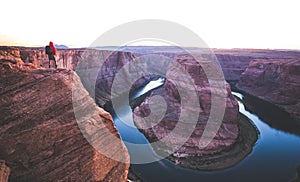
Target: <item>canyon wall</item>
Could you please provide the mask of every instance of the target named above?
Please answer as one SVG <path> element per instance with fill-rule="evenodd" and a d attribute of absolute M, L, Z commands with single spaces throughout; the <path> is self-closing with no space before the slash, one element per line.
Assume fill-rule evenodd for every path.
<path fill-rule="evenodd" d="M 182 126 L 182 132 L 185 133 L 184 129 L 189 128 L 195 130 L 190 133 L 191 137 L 187 140 L 179 134 L 164 143 L 170 150 L 161 149 L 156 150 L 155 146 L 152 146 L 156 152 L 161 154 L 164 152 L 174 157 L 179 164 L 180 158 L 195 157 L 205 155 L 212 155 L 230 149 L 232 145 L 236 143 L 239 134 L 238 123 L 238 104 L 231 93 L 230 86 L 222 80 L 215 79 L 209 80 L 215 83 L 216 87 L 210 85 L 209 81 L 199 63 L 188 54 L 170 53 L 156 53 L 148 57 L 143 54 L 137 54 L 138 52 L 115 52 L 106 59 L 98 75 L 96 93 L 96 100 L 99 99 L 104 104 L 113 100 L 128 99 L 128 95 L 124 98 L 122 94 L 130 90 L 134 90 L 156 78 L 153 74 L 160 74 L 167 79 L 163 86 L 155 90 L 152 95 L 139 105 L 135 105 L 134 112 L 134 120 L 135 124 L 146 136 L 151 142 L 159 140 L 167 135 L 173 130 L 176 125 Z M 225 112 L 224 116 L 220 120 L 221 125 L 213 139 L 204 149 L 199 149 L 199 142 L 210 114 L 212 92 L 220 92 L 224 91 L 220 86 L 224 84 L 226 95 L 224 108 Z M 160 110 L 160 104 L 156 104 L 153 112 L 149 108 L 149 98 L 154 95 L 158 95 L 164 98 L 167 105 L 167 110 L 163 118 L 157 118 L 150 121 L 145 119 L 150 113 L 155 113 Z M 201 104 L 198 109 L 186 105 L 187 112 L 195 112 L 197 117 L 193 128 L 192 120 L 179 121 L 179 116 L 182 108 L 181 103 L 183 100 L 191 103 L 199 101 Z M 189 85 L 188 77 L 184 74 L 179 72 L 176 67 L 171 67 L 176 64 L 183 69 L 186 74 L 191 76 L 192 82 L 196 85 Z M 210 68 L 214 68 L 214 63 L 203 59 L 201 64 L 206 64 Z M 180 84 L 186 94 L 180 95 L 177 89 Z M 219 95 L 220 99 L 217 105 L 221 106 L 222 95 Z M 113 81 L 117 86 L 117 91 L 113 90 Z M 200 168 L 204 166 L 203 162 L 194 168 Z M 216 169 L 217 165 L 211 166 L 211 169 Z M 196 94 L 197 99 L 194 98 L 192 93 Z M 177 148 L 184 139 L 182 146 Z M 175 87 L 174 81 L 178 83 Z M 233 165 L 227 163 L 228 166 Z M 173 153 L 174 149 L 177 152 Z M 209 71 L 216 71 L 212 69 Z M 131 78 L 138 78 L 136 80 Z M 206 169 L 210 168 L 206 166 Z"/>
<path fill-rule="evenodd" d="M 166 56 L 171 57 L 177 54 L 179 50 L 172 48 L 160 47 L 156 48 L 150 47 L 134 47 L 132 48 L 125 48 L 126 51 L 121 51 L 117 52 L 102 50 L 73 49 L 59 50 L 57 52 L 57 63 L 59 68 L 65 68 L 75 70 L 79 62 L 86 61 L 87 63 L 87 68 L 77 71 L 80 76 L 86 78 L 83 82 L 84 85 L 88 90 L 91 96 L 95 97 L 98 104 L 102 106 L 111 99 L 110 90 L 113 77 L 127 61 L 127 59 L 132 59 L 140 54 L 153 53 L 165 54 Z M 274 60 L 288 61 L 292 59 L 299 60 L 300 55 L 300 51 L 286 50 L 271 50 L 249 49 L 213 49 L 214 52 L 222 68 L 226 81 L 230 83 L 231 86 L 234 90 L 236 85 L 239 81 L 241 76 L 246 70 L 252 60 L 257 60 L 268 63 Z M 19 58 L 23 60 L 25 64 L 45 67 L 49 66 L 48 58 L 44 51 L 44 48 L 9 47 L 1 46 L 0 49 L 0 58 L 8 58 L 12 59 Z M 148 76 L 148 78 L 143 79 L 133 87 L 137 88 L 142 84 L 153 78 Z M 115 65 L 111 65 L 114 69 L 108 70 L 106 64 L 111 64 L 109 60 L 113 60 Z M 101 70 L 94 68 L 99 67 L 98 61 L 104 64 Z M 106 87 L 95 88 L 96 84 L 100 85 L 104 84 Z M 247 94 L 247 88 L 245 87 L 242 91 Z M 253 96 L 257 96 L 250 89 L 249 91 Z M 294 87 L 297 84 L 290 84 L 289 87 Z M 257 77 L 253 71 L 253 78 Z M 300 90 L 296 86 L 293 90 Z M 287 87 L 282 87 L 281 92 L 285 89 Z M 278 97 L 274 97 L 273 100 L 279 99 Z M 194 51 L 200 51 L 196 49 L 190 49 Z M 271 82 L 264 82 L 264 84 L 268 84 Z M 272 103 L 272 99 L 267 99 Z M 284 110 L 289 112 L 289 108 Z M 243 86 L 242 82 L 238 85 Z M 251 75 L 247 73 L 248 77 Z M 95 92 L 96 89 L 100 89 L 99 90 Z"/>
<path fill-rule="evenodd" d="M 267 60 L 255 59 L 250 62 L 248 67 L 242 75 L 238 83 L 237 88 L 246 93 L 273 104 L 277 106 L 285 111 L 291 115 L 294 119 L 300 123 L 300 60 L 292 59 L 287 59 L 283 60 L 279 59 L 271 59 Z"/>
<path fill-rule="evenodd" d="M 126 181 L 129 165 L 129 155 L 113 123 L 112 117 L 105 111 L 97 106 L 83 86 L 78 76 L 72 70 L 64 69 L 35 69 L 32 67 L 39 67 L 38 63 L 34 61 L 30 64 L 24 64 L 21 59 L 23 52 L 15 49 L 12 52 L 2 51 L 2 57 L 5 52 L 6 58 L 1 57 L 0 64 L 0 113 L 1 117 L 0 128 L 0 159 L 4 160 L 11 172 L 9 176 L 9 181 L 122 181 Z M 100 151 L 108 151 L 113 157 L 105 155 Z M 69 55 L 76 55 L 76 51 L 70 51 Z M 41 58 L 37 54 L 37 62 Z M 76 97 L 72 97 L 73 93 L 77 93 Z M 37 53 L 33 51 L 31 56 Z M 27 61 L 31 62 L 28 58 Z"/>
<path fill-rule="evenodd" d="M 288 113 L 296 122 L 300 123 L 300 100 L 299 96 L 300 90 L 299 83 L 300 85 L 299 69 L 300 51 L 292 50 L 264 50 L 242 49 L 224 50 L 216 49 L 215 53 L 222 67 L 225 78 L 232 86 L 233 90 L 237 90 L 271 104 Z M 268 107 L 264 108 L 268 110 Z M 281 119 L 284 114 L 282 114 Z"/>
<path fill-rule="evenodd" d="M 232 83 L 231 86 L 233 86 L 239 81 L 240 77 L 242 74 L 246 69 L 251 61 L 255 59 L 259 59 L 262 61 L 266 61 L 274 59 L 288 60 L 289 59 L 299 59 L 300 55 L 300 51 L 286 50 L 280 50 L 248 49 L 213 49 L 213 50 L 216 55 L 221 66 L 226 80 L 230 83 Z"/>
<path fill-rule="evenodd" d="M 145 64 L 128 64 L 144 54 L 152 53 L 168 57 L 183 66 L 192 77 L 196 85 L 195 88 L 199 96 L 201 107 L 198 111 L 200 117 L 195 129 L 190 138 L 185 144 L 173 157 L 180 158 L 186 154 L 193 155 L 207 155 L 223 151 L 231 147 L 238 139 L 238 106 L 236 101 L 233 97 L 229 85 L 226 86 L 226 104 L 225 115 L 222 121 L 222 125 L 213 141 L 206 149 L 201 151 L 197 149 L 200 135 L 201 136 L 208 117 L 211 106 L 210 99 L 212 89 L 202 69 L 191 57 L 173 50 L 173 48 L 154 48 L 148 47 L 145 51 L 143 47 L 134 49 L 128 48 L 122 51 L 79 49 L 57 50 L 57 63 L 59 68 L 64 68 L 75 70 L 80 77 L 82 83 L 92 98 L 94 98 L 97 104 L 104 107 L 114 99 L 117 100 L 123 97 L 121 92 L 127 92 L 128 86 L 131 86 L 131 91 L 136 89 L 144 85 L 158 76 L 150 74 L 142 74 L 145 68 Z M 238 82 L 237 86 L 243 93 L 247 93 L 276 105 L 288 112 L 292 114 L 295 118 L 299 118 L 299 104 L 298 100 L 299 90 L 299 77 L 298 62 L 300 55 L 300 51 L 270 50 L 236 49 L 229 50 L 215 49 L 214 52 L 223 70 L 225 78 L 234 88 Z M 162 138 L 172 130 L 178 120 L 178 115 L 180 111 L 180 94 L 176 91 L 176 87 L 171 80 L 166 79 L 165 84 L 160 88 L 156 90 L 143 102 L 138 106 L 134 108 L 135 115 L 140 117 L 135 117 L 135 123 L 139 128 L 143 128 L 152 123 L 146 123 L 140 118 L 149 115 L 149 104 L 151 97 L 156 95 L 166 98 L 167 110 L 167 114 L 159 124 L 149 130 L 141 129 L 142 132 L 151 140 L 156 140 Z M 43 48 L 7 47 L 0 47 L 0 59 L 23 60 L 26 66 L 24 69 L 43 67 L 48 67 L 48 59 Z M 153 72 L 165 73 L 171 61 L 154 61 L 149 65 Z M 122 76 L 117 83 L 118 92 L 112 91 L 113 83 L 121 72 Z M 184 78 L 179 75 L 173 74 L 172 77 L 179 81 L 182 85 L 186 84 Z M 138 80 L 133 81 L 129 79 L 132 75 L 141 76 Z M 186 92 L 193 91 L 187 85 Z M 186 97 L 186 100 L 193 101 L 193 98 Z M 127 69 L 123 70 L 124 65 L 129 65 Z M 8 64 L 4 68 L 12 68 Z"/>

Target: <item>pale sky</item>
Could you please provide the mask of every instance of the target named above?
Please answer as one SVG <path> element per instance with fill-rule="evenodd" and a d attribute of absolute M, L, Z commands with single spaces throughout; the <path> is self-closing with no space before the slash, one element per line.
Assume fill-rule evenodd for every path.
<path fill-rule="evenodd" d="M 144 1 L 142 0 L 105 0 L 107 1 L 95 0 L 74 1 L 52 0 L 45 1 L 37 0 L 8 0 L 1 3 L 1 10 L 0 45 L 10 45 L 43 46 L 51 40 L 56 44 L 64 44 L 70 47 L 83 47 L 88 46 L 103 33 L 118 25 L 132 21 L 143 19 L 159 19 L 171 21 L 182 25 L 195 32 L 199 36 L 212 48 L 259 48 L 282 49 L 300 49 L 300 0 L 294 0 L 271 1 L 265 0 L 209 0 L 201 1 L 197 0 L 191 1 L 187 0 L 183 1 L 159 0 Z"/>

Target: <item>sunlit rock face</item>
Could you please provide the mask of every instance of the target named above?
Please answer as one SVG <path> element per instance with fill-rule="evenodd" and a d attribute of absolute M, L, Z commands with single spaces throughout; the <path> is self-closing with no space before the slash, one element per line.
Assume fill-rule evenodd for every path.
<path fill-rule="evenodd" d="M 6 59 L 0 59 L 0 109 L 1 120 L 0 125 L 0 159 L 5 160 L 6 165 L 10 168 L 9 181 L 16 181 L 126 181 L 129 165 L 129 155 L 114 125 L 110 114 L 97 106 L 83 86 L 78 75 L 71 70 L 63 69 L 39 69 L 33 68 L 33 65 L 24 64 L 19 58 L 10 60 Z M 108 151 L 115 157 L 112 158 L 105 155 L 100 151 Z M 72 93 L 78 94 L 72 98 Z M 75 117 L 75 112 L 80 114 Z"/>

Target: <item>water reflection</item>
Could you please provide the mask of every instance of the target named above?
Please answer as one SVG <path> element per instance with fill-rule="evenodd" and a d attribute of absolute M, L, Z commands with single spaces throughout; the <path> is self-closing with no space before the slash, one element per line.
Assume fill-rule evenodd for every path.
<path fill-rule="evenodd" d="M 165 80 L 166 79 L 161 77 L 159 78 L 151 81 L 143 87 L 139 89 L 135 92 L 131 98 L 131 100 L 137 99 L 136 98 L 146 94 L 148 92 L 163 85 Z"/>
<path fill-rule="evenodd" d="M 257 115 L 263 121 L 269 125 L 273 128 L 293 134 L 300 136 L 300 126 L 293 118 L 292 119 L 288 113 L 271 104 L 258 99 L 248 95 L 244 95 L 243 102 L 247 110 Z"/>
<path fill-rule="evenodd" d="M 260 182 L 270 181 L 275 182 L 290 181 L 296 177 L 296 169 L 300 162 L 300 137 L 282 131 L 282 130 L 271 127 L 268 123 L 273 121 L 271 120 L 265 121 L 265 120 L 250 112 L 243 106 L 244 99 L 242 94 L 235 92 L 233 94 L 240 98 L 239 104 L 240 112 L 247 117 L 253 122 L 260 132 L 259 138 L 251 153 L 243 160 L 233 167 L 218 171 L 203 171 L 187 169 L 177 166 L 173 163 L 165 159 L 155 162 L 147 164 L 139 164 L 131 165 L 134 171 L 146 181 L 227 181 L 255 181 Z M 118 119 L 115 115 L 114 120 L 119 131 L 122 137 L 125 141 L 137 143 L 147 143 L 148 141 L 143 134 L 140 133 L 137 128 L 131 127 Z M 138 151 L 133 148 L 129 148 L 129 150 L 131 157 L 138 155 L 138 158 L 148 154 Z M 150 147 L 147 150 L 153 153 Z"/>

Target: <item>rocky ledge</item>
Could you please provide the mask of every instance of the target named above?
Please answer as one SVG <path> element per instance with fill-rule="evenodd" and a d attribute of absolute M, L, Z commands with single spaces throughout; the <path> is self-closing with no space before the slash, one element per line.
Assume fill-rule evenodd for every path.
<path fill-rule="evenodd" d="M 237 87 L 240 90 L 244 93 L 255 97 L 272 104 L 292 115 L 290 116 L 300 124 L 300 60 L 294 59 L 271 59 L 267 60 L 255 59 L 250 62 L 245 72 L 242 74 Z"/>
<path fill-rule="evenodd" d="M 8 179 L 10 172 L 10 168 L 6 166 L 5 162 L 4 160 L 0 160 L 0 182 L 7 182 L 8 180 Z"/>
<path fill-rule="evenodd" d="M 10 168 L 9 181 L 122 181 L 126 181 L 129 165 L 129 155 L 113 123 L 112 118 L 109 113 L 98 107 L 81 84 L 79 77 L 73 71 L 64 69 L 35 69 L 36 65 L 31 65 L 25 64 L 15 55 L 13 59 L 9 58 L 0 60 L 0 111 L 1 118 L 0 125 L 0 159 L 5 160 L 6 165 Z M 109 151 L 114 157 L 113 159 L 98 151 Z M 79 121 L 83 122 L 85 127 L 80 127 Z M 72 98 L 72 94 L 77 93 L 77 97 Z M 75 116 L 75 112 L 81 114 Z"/>

